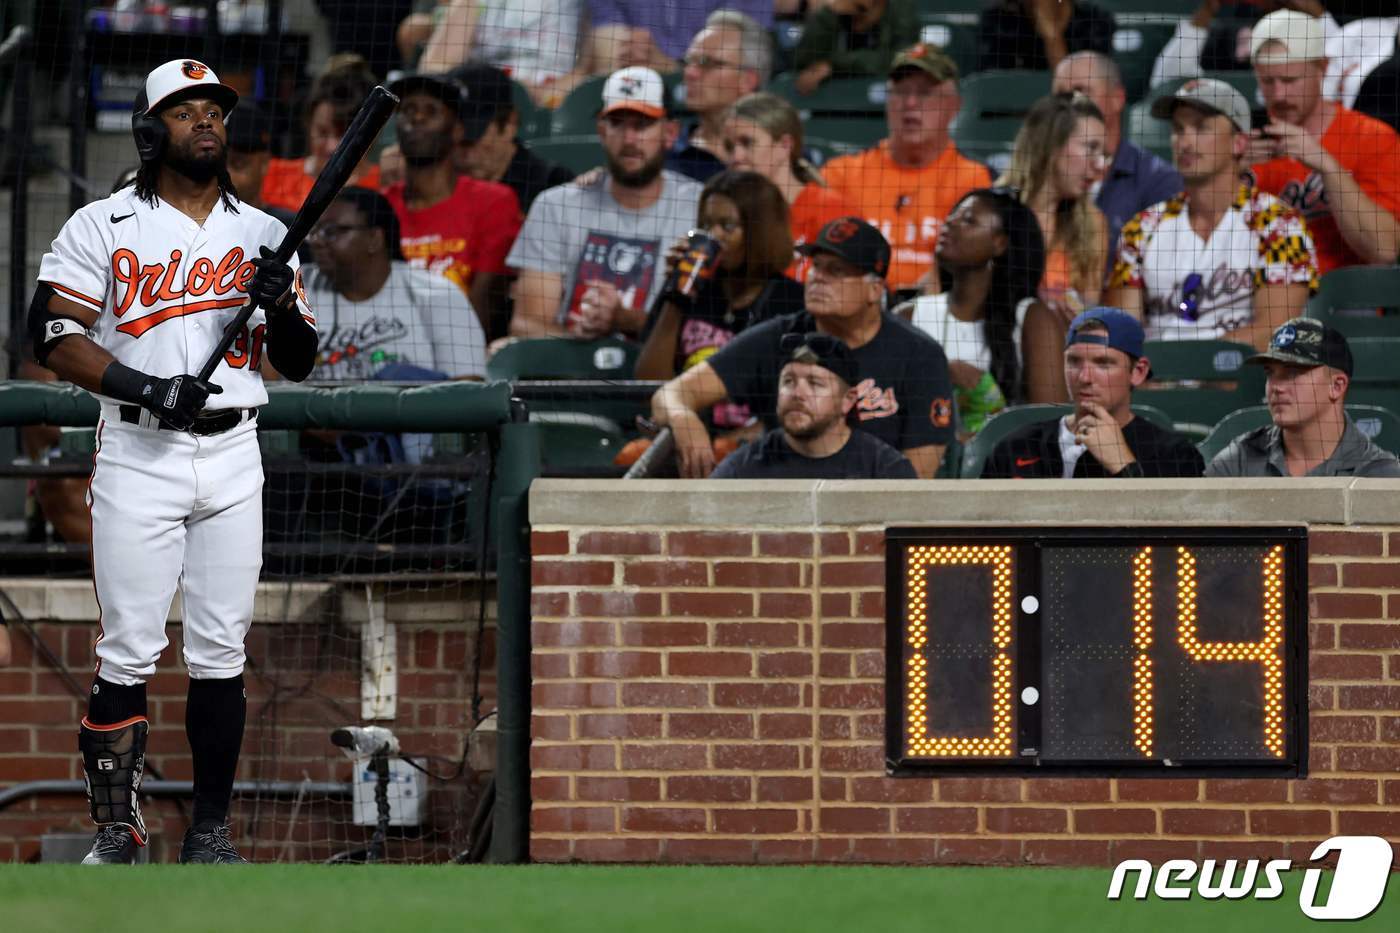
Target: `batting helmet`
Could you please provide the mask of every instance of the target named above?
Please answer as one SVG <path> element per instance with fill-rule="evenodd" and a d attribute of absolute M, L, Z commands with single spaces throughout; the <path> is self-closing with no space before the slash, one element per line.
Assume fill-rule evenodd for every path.
<path fill-rule="evenodd" d="M 167 134 L 166 128 L 159 118 L 160 109 L 182 100 L 202 96 L 213 100 L 221 106 L 226 117 L 238 102 L 238 94 L 234 89 L 220 82 L 212 69 L 200 62 L 190 59 L 177 59 L 162 64 L 149 73 L 135 101 L 132 119 L 132 129 L 141 162 L 153 161 L 161 155 Z"/>

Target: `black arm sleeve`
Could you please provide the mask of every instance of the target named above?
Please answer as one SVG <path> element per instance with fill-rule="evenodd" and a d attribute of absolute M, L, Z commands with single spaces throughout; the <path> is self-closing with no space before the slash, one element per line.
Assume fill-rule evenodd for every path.
<path fill-rule="evenodd" d="M 293 382 L 303 382 L 310 374 L 316 361 L 319 338 L 315 327 L 302 316 L 294 304 L 268 315 L 266 338 L 266 351 L 268 360 L 281 375 Z"/>

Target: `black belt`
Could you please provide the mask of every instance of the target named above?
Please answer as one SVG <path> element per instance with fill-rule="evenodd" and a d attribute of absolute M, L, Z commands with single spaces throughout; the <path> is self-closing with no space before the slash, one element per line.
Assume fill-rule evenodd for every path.
<path fill-rule="evenodd" d="M 248 420 L 255 420 L 258 411 L 257 407 L 246 409 L 226 409 L 198 415 L 188 431 L 193 435 L 206 436 L 221 434 L 243 423 L 245 414 Z M 121 405 L 118 410 L 121 422 L 140 425 L 143 409 L 136 405 Z M 160 431 L 172 429 L 163 422 L 158 422 Z"/>

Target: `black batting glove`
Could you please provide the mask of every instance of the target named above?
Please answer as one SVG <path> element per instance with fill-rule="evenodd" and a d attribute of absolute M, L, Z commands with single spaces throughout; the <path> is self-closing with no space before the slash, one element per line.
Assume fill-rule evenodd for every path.
<path fill-rule="evenodd" d="M 197 376 L 190 373 L 168 378 L 149 377 L 142 389 L 140 405 L 153 414 L 168 427 L 178 430 L 186 430 L 192 425 L 211 394 L 220 394 L 224 391 L 217 385 L 200 382 Z"/>
<path fill-rule="evenodd" d="M 293 285 L 294 273 L 289 265 L 276 259 L 273 250 L 263 245 L 260 257 L 252 260 L 256 271 L 248 286 L 248 294 L 255 304 L 268 312 L 272 312 L 284 303 Z"/>

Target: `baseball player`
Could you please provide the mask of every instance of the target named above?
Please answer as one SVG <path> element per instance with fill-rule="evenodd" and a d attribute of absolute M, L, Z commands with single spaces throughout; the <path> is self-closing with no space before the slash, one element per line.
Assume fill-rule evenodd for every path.
<path fill-rule="evenodd" d="M 301 382 L 313 368 L 317 331 L 294 268 L 270 258 L 285 229 L 279 221 L 240 201 L 227 173 L 224 119 L 239 98 L 207 65 L 187 59 L 167 62 L 149 73 L 131 119 L 141 165 L 134 184 L 81 209 L 67 221 L 43 259 L 28 322 L 38 359 L 61 377 L 96 394 L 101 410 L 88 502 L 92 514 L 94 583 L 100 609 L 96 673 L 79 739 L 92 817 L 100 826 L 84 864 L 131 863 L 148 838 L 137 800 L 149 727 L 145 684 L 167 642 L 163 629 L 176 587 L 183 593 L 184 656 L 190 678 L 185 724 L 193 758 L 194 814 L 180 853 L 180 862 L 243 863 L 231 841 L 226 820 L 245 722 L 244 639 L 250 625 L 261 561 L 263 475 L 256 431 L 257 408 L 268 400 L 260 371 L 263 356 L 282 376 Z M 258 308 L 205 385 L 194 375 L 216 347 L 225 325 L 250 298 Z"/>

